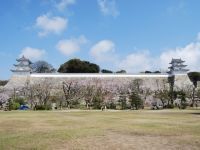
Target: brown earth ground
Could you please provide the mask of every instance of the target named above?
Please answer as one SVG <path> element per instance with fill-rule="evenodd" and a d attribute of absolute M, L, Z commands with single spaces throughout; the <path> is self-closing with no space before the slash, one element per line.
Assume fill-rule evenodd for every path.
<path fill-rule="evenodd" d="M 200 110 L 150 110 L 128 111 L 82 111 L 74 110 L 70 111 L 22 111 L 0 112 L 0 150 L 12 150 L 17 149 L 46 150 L 53 149 L 60 150 L 64 149 L 71 150 L 97 150 L 101 149 L 106 150 L 118 150 L 125 149 L 146 150 L 161 150 L 199 150 L 200 146 Z"/>

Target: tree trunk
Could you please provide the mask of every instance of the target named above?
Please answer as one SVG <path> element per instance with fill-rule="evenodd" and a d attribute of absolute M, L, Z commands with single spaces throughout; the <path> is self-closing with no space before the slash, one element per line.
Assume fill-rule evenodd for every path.
<path fill-rule="evenodd" d="M 197 88 L 193 87 L 192 98 L 192 102 L 191 106 L 194 107 L 195 95 L 195 89 Z"/>
<path fill-rule="evenodd" d="M 87 101 L 86 105 L 86 108 L 89 109 L 89 103 Z"/>

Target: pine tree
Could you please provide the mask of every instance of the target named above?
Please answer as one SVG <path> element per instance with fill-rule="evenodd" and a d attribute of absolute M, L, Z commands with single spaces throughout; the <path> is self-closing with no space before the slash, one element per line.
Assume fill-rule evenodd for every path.
<path fill-rule="evenodd" d="M 131 107 L 136 109 L 137 110 L 143 106 L 143 102 L 140 96 L 137 92 L 133 91 L 132 91 L 129 97 L 129 101 L 131 105 Z"/>
<path fill-rule="evenodd" d="M 125 96 L 122 92 L 119 97 L 119 102 L 122 110 L 126 109 L 127 108 L 127 104 L 126 95 Z"/>

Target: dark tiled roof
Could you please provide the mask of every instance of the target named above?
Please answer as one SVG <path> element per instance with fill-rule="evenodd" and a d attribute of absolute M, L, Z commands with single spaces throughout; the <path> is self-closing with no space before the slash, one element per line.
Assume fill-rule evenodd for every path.
<path fill-rule="evenodd" d="M 32 62 L 27 58 L 23 55 L 21 58 L 17 59 L 18 62 L 24 61 L 28 61 L 31 65 Z"/>

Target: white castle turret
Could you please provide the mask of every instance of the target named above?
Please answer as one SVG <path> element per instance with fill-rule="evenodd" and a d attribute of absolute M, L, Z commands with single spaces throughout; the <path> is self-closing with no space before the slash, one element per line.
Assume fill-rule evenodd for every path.
<path fill-rule="evenodd" d="M 22 58 L 18 59 L 17 60 L 18 63 L 13 70 L 10 70 L 14 73 L 5 88 L 10 89 L 22 87 L 28 83 L 30 83 L 30 85 L 39 84 L 37 83 L 47 82 L 52 85 L 52 87 L 56 89 L 58 88 L 62 88 L 62 83 L 65 82 L 69 82 L 74 81 L 79 82 L 84 84 L 89 83 L 93 83 L 94 85 L 97 81 L 101 81 L 105 86 L 109 86 L 112 85 L 112 87 L 124 85 L 128 85 L 132 80 L 138 79 L 142 80 L 144 84 L 147 88 L 153 89 L 157 89 L 159 84 L 161 85 L 163 83 L 163 79 L 164 80 L 168 81 L 169 77 L 175 76 L 175 81 L 174 85 L 181 88 L 183 85 L 192 84 L 189 79 L 186 72 L 189 70 L 185 69 L 186 65 L 183 65 L 184 61 L 180 59 L 172 59 L 168 74 L 164 73 L 158 74 L 103 74 L 99 73 L 95 74 L 87 73 L 38 73 L 32 73 L 31 65 L 31 61 L 23 56 Z"/>
<path fill-rule="evenodd" d="M 31 66 L 29 66 L 33 63 L 31 61 L 23 56 L 20 58 L 15 60 L 19 63 L 18 64 L 14 64 L 15 68 L 16 69 L 11 69 L 11 71 L 15 74 L 20 74 L 18 75 L 23 74 L 21 75 L 26 74 L 30 74 L 32 69 L 31 70 Z"/>
<path fill-rule="evenodd" d="M 172 74 L 184 74 L 188 72 L 190 70 L 185 68 L 187 65 L 182 64 L 186 61 L 184 61 L 180 58 L 181 59 L 173 59 L 173 57 L 171 61 L 172 62 L 168 63 L 172 65 L 169 67 L 168 68 L 170 69 L 169 73 Z"/>

